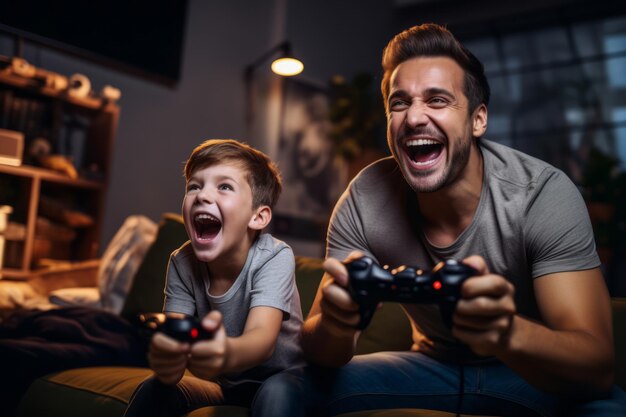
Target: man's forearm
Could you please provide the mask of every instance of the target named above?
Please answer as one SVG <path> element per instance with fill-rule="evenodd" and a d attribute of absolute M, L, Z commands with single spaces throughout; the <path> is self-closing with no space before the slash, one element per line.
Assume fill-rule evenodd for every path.
<path fill-rule="evenodd" d="M 553 330 L 543 325 L 520 316 L 515 316 L 508 341 L 500 353 L 496 355 L 501 360 L 531 383 L 541 389 L 560 394 L 593 394 L 607 391 L 613 382 L 613 354 L 612 347 L 600 341 L 591 334 L 581 331 Z"/>
<path fill-rule="evenodd" d="M 339 367 L 350 361 L 354 354 L 356 341 L 356 330 L 322 320 L 322 314 L 317 314 L 308 318 L 303 325 L 302 340 L 303 351 L 307 360 L 318 365 L 330 367 Z"/>

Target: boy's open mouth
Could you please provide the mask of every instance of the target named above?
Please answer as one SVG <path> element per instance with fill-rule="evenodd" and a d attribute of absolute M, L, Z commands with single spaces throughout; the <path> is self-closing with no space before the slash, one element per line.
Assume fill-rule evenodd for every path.
<path fill-rule="evenodd" d="M 203 213 L 197 214 L 194 218 L 194 227 L 196 235 L 199 240 L 209 240 L 213 238 L 218 234 L 221 229 L 222 225 L 221 221 L 215 217 L 209 214 Z"/>
<path fill-rule="evenodd" d="M 416 140 L 411 140 L 406 143 L 406 150 L 411 160 L 418 165 L 425 165 L 436 159 L 440 155 L 443 150 L 443 144 L 434 140 L 428 139 L 414 139 Z"/>

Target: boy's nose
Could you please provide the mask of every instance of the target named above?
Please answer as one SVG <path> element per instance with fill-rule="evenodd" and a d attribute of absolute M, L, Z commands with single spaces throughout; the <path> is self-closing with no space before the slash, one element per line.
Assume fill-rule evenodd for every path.
<path fill-rule="evenodd" d="M 213 194 L 209 188 L 210 187 L 203 187 L 199 192 L 197 195 L 197 199 L 202 202 L 211 203 L 213 203 L 215 199 Z"/>

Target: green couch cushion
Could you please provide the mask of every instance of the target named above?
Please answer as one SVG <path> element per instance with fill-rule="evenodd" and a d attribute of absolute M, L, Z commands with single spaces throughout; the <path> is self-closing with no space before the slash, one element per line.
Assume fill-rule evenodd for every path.
<path fill-rule="evenodd" d="M 151 369 L 127 367 L 92 367 L 90 368 L 79 368 L 60 372 L 37 379 L 30 387 L 21 401 L 18 410 L 17 416 L 45 416 L 84 417 L 87 409 L 90 417 L 101 417 L 122 416 L 132 393 L 139 383 L 152 374 Z"/>

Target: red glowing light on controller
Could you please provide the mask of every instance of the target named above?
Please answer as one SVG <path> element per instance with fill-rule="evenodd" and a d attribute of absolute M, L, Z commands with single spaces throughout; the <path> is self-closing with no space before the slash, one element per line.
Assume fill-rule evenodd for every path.
<path fill-rule="evenodd" d="M 432 285 L 435 290 L 440 290 L 442 287 L 442 283 L 439 281 L 434 281 Z"/>
<path fill-rule="evenodd" d="M 192 338 L 192 339 L 196 339 L 197 338 L 199 334 L 198 329 L 194 329 L 196 328 L 192 329 L 191 328 L 190 334 Z"/>

